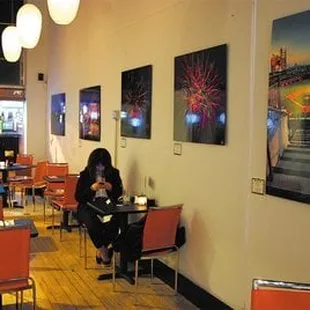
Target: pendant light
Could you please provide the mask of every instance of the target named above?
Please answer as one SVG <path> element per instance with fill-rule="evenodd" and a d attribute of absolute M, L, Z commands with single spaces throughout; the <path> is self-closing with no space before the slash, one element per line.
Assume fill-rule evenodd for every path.
<path fill-rule="evenodd" d="M 31 4 L 25 4 L 18 10 L 16 20 L 16 26 L 18 30 L 22 47 L 30 49 L 34 48 L 37 44 L 39 40 L 41 32 L 42 24 L 42 15 L 39 9 L 35 5 Z"/>
<path fill-rule="evenodd" d="M 3 30 L 2 35 L 2 47 L 4 58 L 9 62 L 15 62 L 19 59 L 21 52 L 22 48 L 20 43 L 19 36 L 17 29 L 15 26 L 8 26 Z"/>
<path fill-rule="evenodd" d="M 70 24 L 75 18 L 76 17 L 79 6 L 80 0 L 49 0 L 47 1 L 48 5 L 48 9 L 51 17 L 56 24 L 65 25 Z"/>

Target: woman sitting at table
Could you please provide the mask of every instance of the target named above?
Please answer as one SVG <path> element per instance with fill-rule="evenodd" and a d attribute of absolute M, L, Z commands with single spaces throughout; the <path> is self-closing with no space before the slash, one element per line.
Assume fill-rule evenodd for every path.
<path fill-rule="evenodd" d="M 122 194 L 123 190 L 121 177 L 118 170 L 112 166 L 111 154 L 105 148 L 97 148 L 90 154 L 86 168 L 80 172 L 80 177 L 76 189 L 75 197 L 78 203 L 78 210 L 77 214 L 80 221 L 86 225 L 90 237 L 94 245 L 97 249 L 96 259 L 97 263 L 109 264 L 111 260 L 109 253 L 108 247 L 111 243 L 117 237 L 119 229 L 119 221 L 117 216 L 114 214 L 109 222 L 104 223 L 100 220 L 95 211 L 87 205 L 87 202 L 91 202 L 98 197 L 105 197 L 109 198 L 113 201 L 116 201 Z"/>

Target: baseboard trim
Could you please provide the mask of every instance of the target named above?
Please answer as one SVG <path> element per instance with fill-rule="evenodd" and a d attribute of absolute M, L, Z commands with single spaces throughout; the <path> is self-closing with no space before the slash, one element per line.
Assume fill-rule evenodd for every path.
<path fill-rule="evenodd" d="M 225 310 L 232 310 L 232 308 L 227 305 L 206 291 L 199 287 L 186 277 L 179 273 L 178 280 L 178 292 L 193 304 L 200 309 Z M 173 287 L 174 283 L 174 270 L 162 262 L 155 258 L 154 263 L 154 273 L 157 277 L 170 286 Z"/>

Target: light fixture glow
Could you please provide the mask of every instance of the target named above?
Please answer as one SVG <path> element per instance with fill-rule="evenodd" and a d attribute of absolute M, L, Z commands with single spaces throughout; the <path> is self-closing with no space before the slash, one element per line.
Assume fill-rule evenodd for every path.
<path fill-rule="evenodd" d="M 79 6 L 80 0 L 49 0 L 47 1 L 48 5 L 48 9 L 51 17 L 56 24 L 65 25 L 70 24 L 75 18 L 76 17 Z"/>
<path fill-rule="evenodd" d="M 21 52 L 22 48 L 19 39 L 19 35 L 16 27 L 14 26 L 8 26 L 3 30 L 2 35 L 2 46 L 3 54 L 5 58 L 8 62 L 15 62 L 19 59 Z"/>
<path fill-rule="evenodd" d="M 41 32 L 42 24 L 42 15 L 39 9 L 35 5 L 31 4 L 25 4 L 19 9 L 17 13 L 16 24 L 20 38 L 20 40 L 22 47 L 30 49 L 34 48 L 37 44 L 39 40 Z"/>

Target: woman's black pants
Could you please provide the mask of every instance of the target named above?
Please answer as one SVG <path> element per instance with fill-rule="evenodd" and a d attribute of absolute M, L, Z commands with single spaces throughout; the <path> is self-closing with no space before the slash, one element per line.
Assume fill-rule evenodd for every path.
<path fill-rule="evenodd" d="M 78 207 L 78 220 L 83 223 L 87 226 L 88 233 L 93 243 L 97 249 L 101 248 L 103 245 L 107 247 L 111 242 L 115 240 L 118 235 L 119 229 L 119 220 L 117 215 L 113 215 L 110 221 L 104 223 L 99 219 L 95 210 L 94 210 L 85 203 L 81 203 Z"/>

